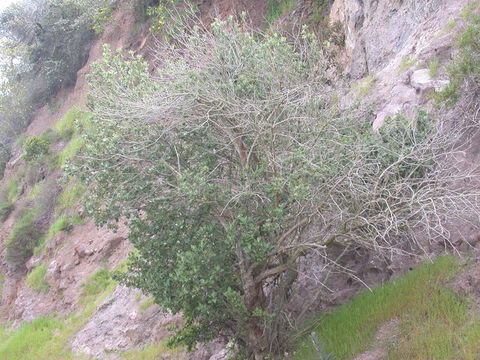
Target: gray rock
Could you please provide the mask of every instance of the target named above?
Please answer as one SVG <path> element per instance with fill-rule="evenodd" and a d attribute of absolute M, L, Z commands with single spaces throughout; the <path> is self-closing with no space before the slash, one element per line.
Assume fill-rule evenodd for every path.
<path fill-rule="evenodd" d="M 141 293 L 137 290 L 122 286 L 118 286 L 115 290 L 103 303 L 93 315 L 89 322 L 74 336 L 70 343 L 74 352 L 97 358 L 108 358 L 108 352 L 122 351 L 142 346 L 151 341 L 160 341 L 168 337 L 170 333 L 166 328 L 180 323 L 181 317 L 163 312 L 158 306 L 154 306 L 148 311 L 143 312 L 138 309 L 141 301 L 137 301 Z M 145 297 L 140 298 L 144 301 Z"/>

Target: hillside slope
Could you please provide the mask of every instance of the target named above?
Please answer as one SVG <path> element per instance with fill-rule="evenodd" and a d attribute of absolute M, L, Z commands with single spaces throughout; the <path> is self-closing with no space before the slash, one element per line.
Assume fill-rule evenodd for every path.
<path fill-rule="evenodd" d="M 13 206 L 0 226 L 0 240 L 2 285 L 0 311 L 3 327 L 0 336 L 0 359 L 175 359 L 220 360 L 229 357 L 224 338 L 200 346 L 191 354 L 181 348 L 172 350 L 164 347 L 174 328 L 182 325 L 182 317 L 163 310 L 138 290 L 120 285 L 109 276 L 114 270 L 124 271 L 127 255 L 134 249 L 128 241 L 128 230 L 124 223 L 116 231 L 96 227 L 79 203 L 82 192 L 81 185 L 70 179 L 62 180 L 64 166 L 82 146 L 74 122 L 86 127 L 88 87 L 86 78 L 91 72 L 93 63 L 101 59 L 105 44 L 114 50 L 132 51 L 149 59 L 154 41 L 147 24 L 138 24 L 133 11 L 124 5 L 114 11 L 103 33 L 92 45 L 87 63 L 78 73 L 75 86 L 62 89 L 51 103 L 37 112 L 24 137 L 49 138 L 49 148 L 36 166 L 24 159 L 25 147 L 20 143 L 7 166 L 2 184 Z M 438 111 L 431 94 L 449 86 L 448 67 L 456 53 L 455 40 L 465 23 L 466 8 L 478 6 L 478 1 L 460 0 L 399 1 L 339 0 L 319 5 L 316 1 L 256 1 L 213 0 L 197 1 L 202 19 L 208 24 L 215 16 L 225 17 L 247 11 L 255 28 L 289 27 L 297 21 L 320 27 L 333 23 L 344 43 L 328 45 L 335 48 L 349 89 L 339 102 L 342 106 L 368 107 L 368 119 L 376 131 L 396 115 L 413 116 L 420 109 L 434 113 Z M 468 300 L 450 290 L 451 279 L 460 272 L 461 265 L 451 258 L 442 258 L 434 264 L 421 267 L 395 283 L 365 294 L 323 319 L 315 330 L 321 346 L 336 359 L 474 359 L 480 351 L 477 322 L 466 330 L 461 323 L 471 315 Z M 332 266 L 320 251 L 302 257 L 289 305 L 299 316 L 298 328 L 305 328 L 301 321 L 344 303 L 355 294 L 403 274 L 420 262 L 449 250 L 444 241 L 423 237 L 422 253 L 415 255 L 392 253 L 388 259 L 368 251 L 348 252 L 338 249 L 338 264 Z M 10 240 L 28 209 L 47 202 L 44 198 L 54 199 L 51 212 L 43 236 L 24 264 L 13 266 L 7 255 Z M 423 337 L 430 330 L 421 326 L 441 327 L 442 322 L 452 322 L 451 332 L 435 334 L 439 341 L 457 331 L 468 341 L 461 356 L 458 347 L 463 344 L 454 338 L 451 352 L 436 349 L 423 351 L 424 344 L 414 343 L 409 331 L 417 331 Z M 480 244 L 475 228 L 452 223 L 451 242 L 459 250 L 472 251 Z M 459 161 L 459 166 L 469 167 L 478 161 L 480 140 L 475 136 Z M 312 346 L 312 339 L 307 337 L 294 359 L 308 359 L 320 354 Z M 417 314 L 431 306 L 440 311 L 458 308 L 456 313 L 447 318 Z M 456 107 L 445 111 L 445 116 L 454 117 L 461 110 L 470 111 L 475 105 L 469 109 Z M 413 294 L 420 297 L 411 303 L 395 302 Z M 480 120 L 479 112 L 469 114 L 475 122 Z M 349 335 L 338 344 L 339 333 Z M 469 293 L 479 291 L 475 282 Z M 348 323 L 347 327 L 336 327 L 336 323 Z M 438 296 L 433 304 L 425 300 Z M 412 313 L 404 310 L 407 306 L 413 308 Z M 425 292 L 414 292 L 420 286 Z M 357 333 L 362 333 L 364 338 L 358 339 Z"/>

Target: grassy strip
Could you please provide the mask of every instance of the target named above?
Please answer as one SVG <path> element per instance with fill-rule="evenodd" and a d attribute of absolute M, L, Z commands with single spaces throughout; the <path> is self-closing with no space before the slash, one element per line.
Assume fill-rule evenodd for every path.
<path fill-rule="evenodd" d="M 55 317 L 41 317 L 29 323 L 25 323 L 17 329 L 10 332 L 0 331 L 0 359 L 11 360 L 59 360 L 57 359 L 67 360 L 80 359 L 72 354 L 69 348 L 68 343 L 72 336 L 82 328 L 88 321 L 98 307 L 115 288 L 117 284 L 113 280 L 103 281 L 104 288 L 93 295 L 85 294 L 81 302 L 86 305 L 76 314 L 71 315 L 64 319 Z"/>
<path fill-rule="evenodd" d="M 178 348 L 174 349 L 169 348 L 163 343 L 159 343 L 161 344 L 156 344 L 147 346 L 143 348 L 126 352 L 122 355 L 121 359 L 128 360 L 146 360 L 169 359 L 176 359 L 178 360 L 187 358 L 182 354 L 182 350 Z M 168 357 L 161 356 L 168 354 Z"/>
<path fill-rule="evenodd" d="M 371 348 L 375 334 L 381 325 L 393 319 L 400 319 L 399 334 L 391 344 L 386 358 L 390 360 L 411 359 L 450 359 L 454 360 L 467 359 L 475 359 L 474 354 L 478 354 L 480 342 L 480 322 L 476 319 L 472 320 L 467 299 L 455 293 L 445 285 L 461 268 L 457 259 L 449 256 L 438 258 L 433 264 L 424 264 L 397 280 L 378 287 L 371 292 L 364 292 L 333 312 L 318 319 L 318 324 L 312 329 L 328 354 L 334 355 L 336 360 L 347 360 Z M 305 338 L 300 344 L 296 353 L 291 359 L 298 360 L 312 359 L 318 356 L 310 339 Z"/>

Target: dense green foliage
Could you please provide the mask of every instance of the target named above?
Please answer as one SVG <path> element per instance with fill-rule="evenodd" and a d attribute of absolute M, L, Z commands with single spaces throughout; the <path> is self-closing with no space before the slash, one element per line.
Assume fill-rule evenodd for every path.
<path fill-rule="evenodd" d="M 3 45 L 4 55 L 18 58 L 21 62 L 6 69 L 14 75 L 21 77 L 23 82 L 28 82 L 24 86 L 32 85 L 37 87 L 30 104 L 39 104 L 43 103 L 62 86 L 70 85 L 75 81 L 76 71 L 84 64 L 88 51 L 88 45 L 93 38 L 93 21 L 99 9 L 109 1 L 75 0 L 31 0 L 29 1 L 21 1 L 7 8 L 0 16 L 0 29 L 7 42 Z"/>

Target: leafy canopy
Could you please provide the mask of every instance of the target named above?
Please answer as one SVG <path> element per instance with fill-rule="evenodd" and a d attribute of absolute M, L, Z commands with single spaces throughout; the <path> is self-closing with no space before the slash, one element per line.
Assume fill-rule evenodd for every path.
<path fill-rule="evenodd" d="M 406 241 L 415 242 L 413 227 L 433 228 L 442 235 L 444 214 L 454 217 L 471 208 L 470 198 L 459 190 L 447 198 L 451 178 L 461 176 L 459 170 L 439 165 L 456 137 L 454 128 L 449 134 L 442 134 L 424 113 L 413 122 L 401 117 L 394 119 L 378 134 L 371 133 L 369 122 L 362 117 L 338 111 L 330 83 L 334 81 L 335 69 L 328 50 L 304 29 L 294 42 L 277 34 L 265 34 L 244 30 L 243 24 L 228 21 L 213 23 L 211 31 L 192 26 L 176 34 L 171 43 L 163 43 L 156 53 L 162 62 L 152 77 L 147 63 L 138 57 L 113 54 L 106 48 L 103 62 L 96 64 L 90 80 L 92 117 L 84 132 L 85 148 L 80 161 L 66 168 L 88 184 L 87 209 L 101 225 L 126 220 L 130 228 L 130 240 L 136 248 L 124 281 L 153 295 L 156 302 L 175 312 L 183 312 L 187 323 L 175 339 L 191 345 L 223 335 L 233 338 L 258 360 L 269 350 L 283 350 L 287 344 L 279 331 L 288 326 L 286 310 L 299 258 L 313 249 L 324 251 L 331 245 L 363 247 L 381 252 L 399 249 Z M 439 147 L 445 152 L 437 156 Z"/>

